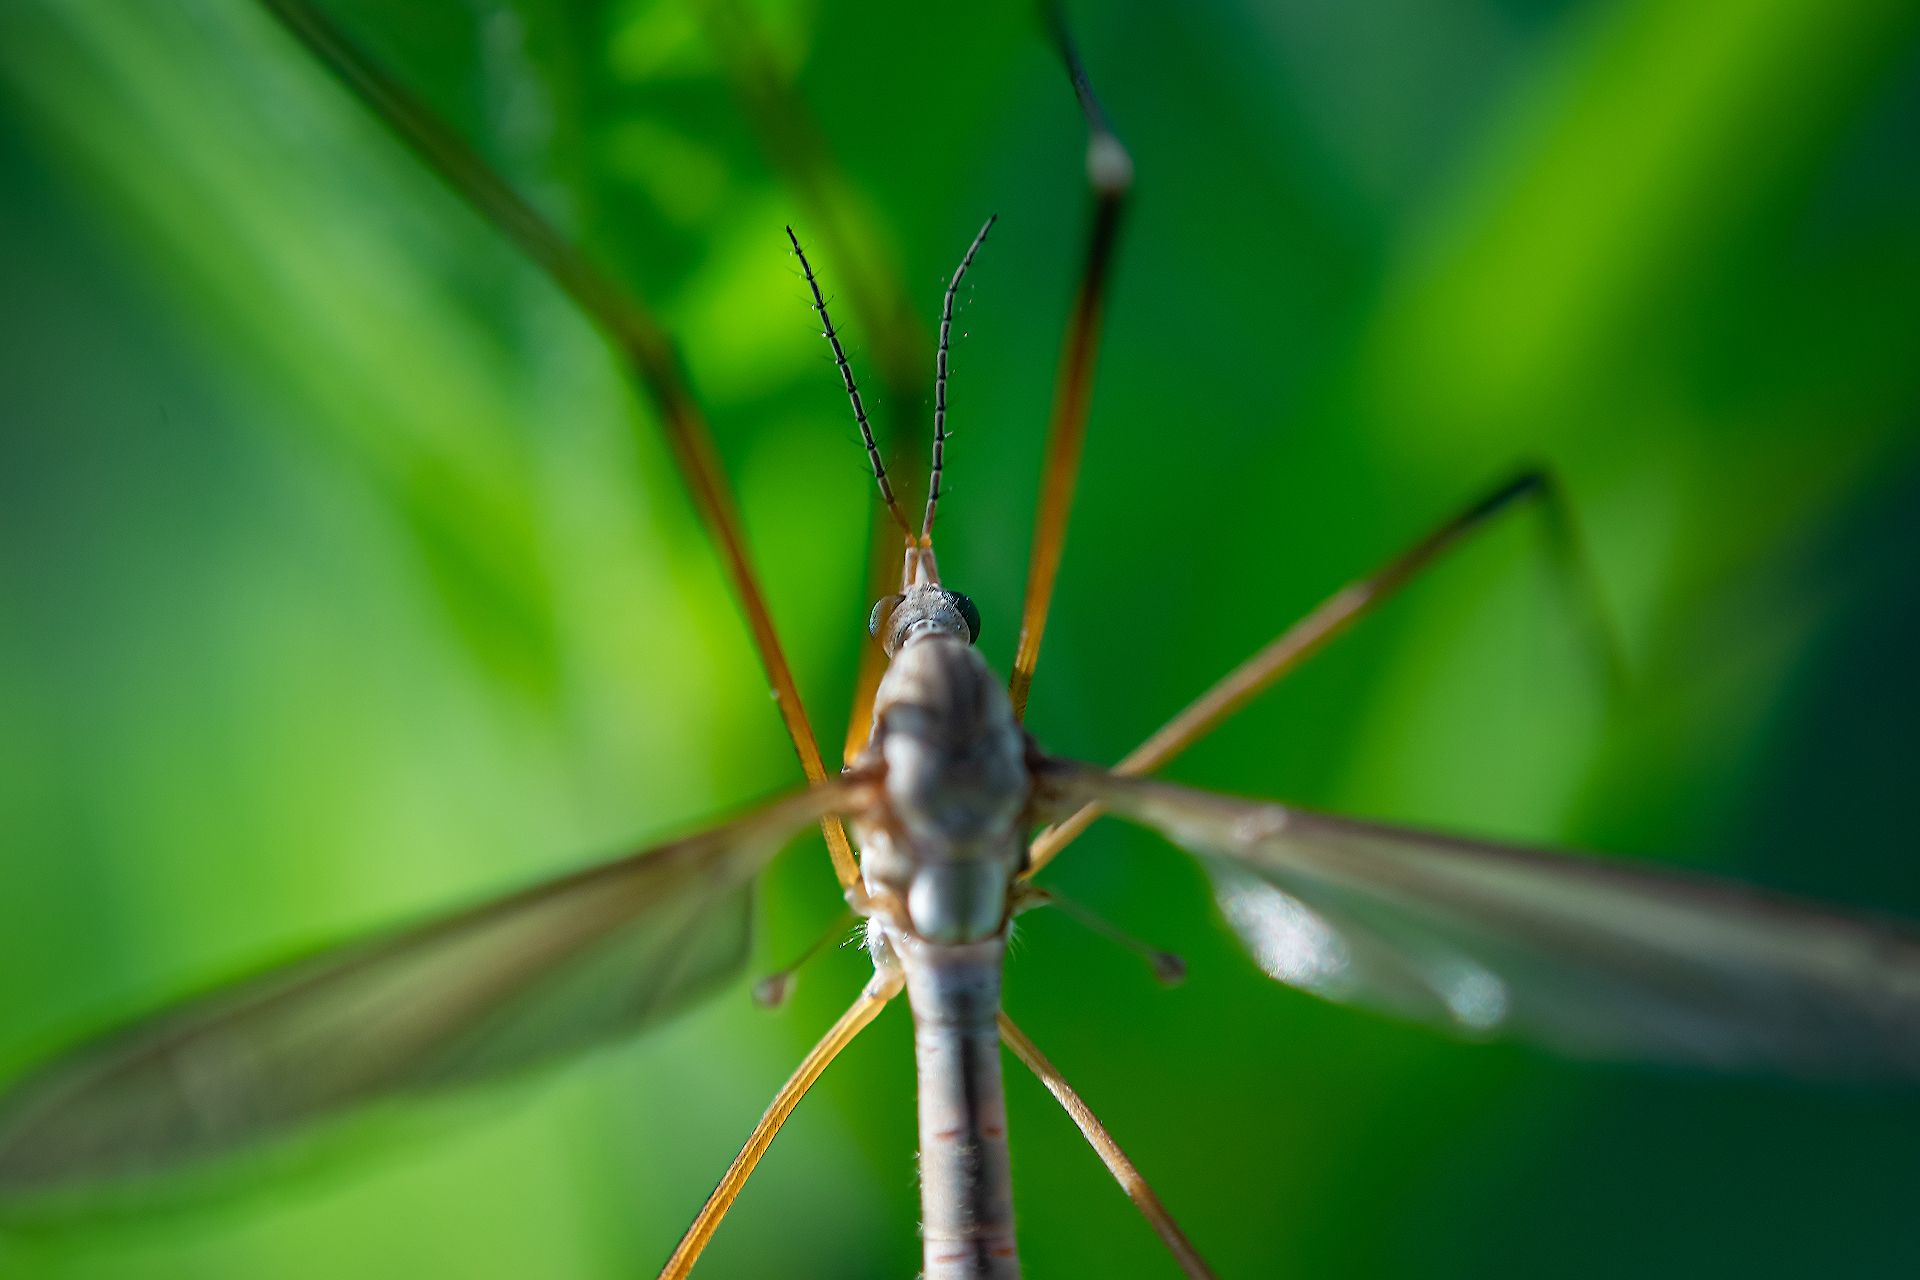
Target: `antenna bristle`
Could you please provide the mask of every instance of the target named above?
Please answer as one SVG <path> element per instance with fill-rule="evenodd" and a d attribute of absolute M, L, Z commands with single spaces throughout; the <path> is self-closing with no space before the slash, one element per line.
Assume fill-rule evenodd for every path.
<path fill-rule="evenodd" d="M 860 394 L 837 333 L 832 324 L 822 292 L 791 225 L 785 228 L 814 300 L 812 305 L 818 314 L 851 403 L 864 447 L 883 501 L 903 535 L 911 543 L 913 534 L 898 505 L 887 474 L 882 456 L 873 436 Z"/>
<path fill-rule="evenodd" d="M 958 287 L 997 218 L 997 212 L 989 217 L 974 239 L 948 284 L 944 295 L 936 358 L 934 434 L 927 505 L 920 537 L 922 546 L 929 545 L 941 489 L 944 461 L 944 446 L 948 436 L 945 426 L 947 409 L 946 392 L 952 319 Z"/>

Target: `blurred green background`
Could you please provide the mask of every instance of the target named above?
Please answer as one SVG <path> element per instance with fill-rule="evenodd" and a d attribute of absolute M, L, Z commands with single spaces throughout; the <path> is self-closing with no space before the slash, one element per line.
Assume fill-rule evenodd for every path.
<path fill-rule="evenodd" d="M 1116 0 L 1072 8 L 1091 72 L 1136 160 L 1079 502 L 1029 720 L 1050 749 L 1109 762 L 1293 618 L 1526 460 L 1554 467 L 1588 568 L 1569 568 L 1538 511 L 1507 519 L 1168 771 L 1184 781 L 1451 829 L 1674 861 L 1920 917 L 1920 674 L 1920 5 L 1873 0 Z M 249 0 L 0 0 L 0 1077 L 86 1032 L 275 958 L 516 885 L 681 830 L 800 778 L 739 619 L 643 403 L 592 328 Z M 887 429 L 924 449 L 929 375 L 876 373 L 925 356 L 943 279 L 988 211 L 1002 217 L 963 294 L 941 568 L 982 606 L 988 659 L 1010 660 L 1053 366 L 1084 234 L 1083 125 L 1027 5 L 333 0 L 331 11 L 672 328 L 714 421 L 803 690 L 832 755 L 863 635 L 869 480 L 780 227 L 808 236 Z M 1565 1063 L 1514 1047 L 1459 1045 L 1273 985 L 1232 946 L 1194 866 L 1158 839 L 1102 823 L 1047 880 L 1192 964 L 1183 989 L 1157 989 L 1142 963 L 1053 912 L 1025 916 L 1009 970 L 1008 1007 L 1100 1113 L 1222 1276 L 1898 1275 L 1920 1266 L 1920 1096 Z M 865 977 L 851 949 L 815 962 L 784 1012 L 755 1011 L 742 983 L 663 1033 L 455 1106 L 353 1126 L 321 1155 L 136 1213 L 0 1225 L 0 1276 L 651 1276 L 782 1078 Z M 919 1267 L 908 1015 L 892 1008 L 808 1098 L 706 1255 L 702 1276 L 911 1276 Z M 1018 1208 L 1029 1275 L 1173 1276 L 1172 1264 L 1050 1098 L 1009 1067 Z M 769 873 L 758 972 L 798 950 L 838 905 L 814 837 Z"/>

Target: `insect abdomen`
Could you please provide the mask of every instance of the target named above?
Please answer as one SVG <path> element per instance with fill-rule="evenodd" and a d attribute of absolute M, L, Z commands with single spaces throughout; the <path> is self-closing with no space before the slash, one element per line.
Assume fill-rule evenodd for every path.
<path fill-rule="evenodd" d="M 1005 1099 L 1002 1085 L 998 1024 L 1004 939 L 999 936 L 960 946 L 937 946 L 916 940 L 906 943 L 901 954 L 915 1024 L 925 1280 L 1014 1280 L 1020 1273 L 1014 1232 Z"/>

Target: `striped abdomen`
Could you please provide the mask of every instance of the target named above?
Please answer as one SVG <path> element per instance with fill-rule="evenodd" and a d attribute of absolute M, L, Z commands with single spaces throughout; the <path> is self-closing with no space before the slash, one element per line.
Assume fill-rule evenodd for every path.
<path fill-rule="evenodd" d="M 1002 1084 L 998 1025 L 1004 938 L 997 936 L 974 944 L 939 946 L 913 940 L 901 952 L 915 1025 L 925 1280 L 1014 1280 L 1020 1273 L 1014 1234 L 1005 1099 Z"/>

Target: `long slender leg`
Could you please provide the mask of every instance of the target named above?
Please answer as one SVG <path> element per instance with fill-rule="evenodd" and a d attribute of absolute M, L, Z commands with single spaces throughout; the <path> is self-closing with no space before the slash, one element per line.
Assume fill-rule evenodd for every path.
<path fill-rule="evenodd" d="M 886 656 L 878 641 L 868 636 L 862 640 L 853 698 L 843 749 L 843 763 L 850 767 L 868 744 L 871 736 L 873 703 L 887 664 Z M 880 558 L 870 558 L 869 598 L 877 600 L 892 590 L 884 584 L 897 580 L 905 548 L 904 542 L 888 519 L 875 519 L 870 544 Z M 871 571 L 877 565 L 878 573 Z"/>
<path fill-rule="evenodd" d="M 1530 471 L 1512 479 L 1455 516 L 1371 576 L 1347 585 L 1223 678 L 1113 767 L 1116 773 L 1134 775 L 1152 772 L 1198 740 L 1383 602 L 1471 531 L 1521 501 L 1548 493 L 1549 481 L 1544 472 Z M 1037 837 L 1031 848 L 1028 876 L 1038 871 L 1093 822 L 1103 808 L 1091 803 Z"/>
<path fill-rule="evenodd" d="M 1125 1192 L 1143 1214 L 1189 1280 L 1215 1280 L 1214 1272 L 1204 1262 L 1133 1164 L 1096 1117 L 1034 1043 L 1003 1012 L 998 1016 L 1002 1041 L 1028 1066 L 1068 1113 Z"/>
<path fill-rule="evenodd" d="M 686 1277 L 771 1142 L 803 1096 L 831 1062 L 901 989 L 905 981 L 897 971 L 877 972 L 854 1003 L 812 1049 L 774 1099 L 661 1272 L 658 1280 L 681 1280 Z"/>
<path fill-rule="evenodd" d="M 1064 342 L 1048 436 L 1019 637 L 1009 690 L 1016 717 L 1023 718 L 1063 549 L 1083 447 L 1100 334 L 1104 298 L 1123 202 L 1133 180 L 1132 160 L 1112 130 L 1091 89 L 1068 34 L 1058 3 L 1044 7 L 1049 26 L 1089 126 L 1088 176 L 1095 198 L 1087 254 Z"/>
<path fill-rule="evenodd" d="M 307 0 L 260 0 L 271 13 L 485 219 L 523 251 L 595 321 L 622 352 L 658 410 L 675 461 L 746 618 L 786 726 L 809 782 L 822 782 L 827 776 L 816 740 L 758 582 L 733 493 L 705 418 L 684 378 L 673 342 L 641 301 L 609 280 L 495 172 L 471 146 Z M 822 820 L 823 833 L 843 888 L 858 881 L 857 867 L 840 819 L 830 816 Z"/>
<path fill-rule="evenodd" d="M 881 390 L 882 446 L 887 467 L 902 494 L 916 492 L 925 476 L 917 429 L 925 420 L 923 373 L 929 339 L 903 282 L 899 265 L 884 250 L 892 237 L 879 233 L 866 206 L 859 198 L 805 98 L 782 68 L 757 15 L 739 0 L 695 0 L 706 32 L 725 66 L 736 97 L 767 158 L 796 197 L 864 331 Z M 887 662 L 879 646 L 863 642 L 842 759 L 849 764 L 868 742 L 873 695 Z M 894 590 L 905 542 L 887 510 L 880 508 L 871 522 L 866 598 L 871 602 Z"/>

